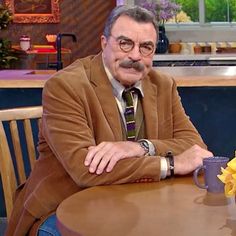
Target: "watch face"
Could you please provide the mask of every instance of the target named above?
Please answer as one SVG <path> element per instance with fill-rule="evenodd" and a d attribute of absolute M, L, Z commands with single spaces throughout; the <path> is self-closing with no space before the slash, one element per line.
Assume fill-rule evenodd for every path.
<path fill-rule="evenodd" d="M 145 148 L 143 149 L 147 152 L 149 152 L 149 145 L 147 141 L 143 140 L 139 142 L 142 148 Z"/>
<path fill-rule="evenodd" d="M 146 149 L 149 149 L 149 146 L 147 142 L 145 141 L 143 141 L 143 144 Z"/>

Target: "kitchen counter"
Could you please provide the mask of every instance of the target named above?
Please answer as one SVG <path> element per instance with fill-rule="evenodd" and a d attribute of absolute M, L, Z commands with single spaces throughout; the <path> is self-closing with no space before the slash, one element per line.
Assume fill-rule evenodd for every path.
<path fill-rule="evenodd" d="M 211 86 L 236 86 L 236 66 L 214 66 L 206 67 L 203 66 L 199 67 L 160 67 L 155 69 L 162 71 L 161 72 L 171 75 L 175 80 L 178 87 L 188 87 Z"/>
<path fill-rule="evenodd" d="M 209 53 L 191 54 L 180 54 L 168 53 L 166 54 L 155 54 L 153 58 L 153 61 L 166 61 L 177 60 L 175 61 L 182 60 L 208 60 L 217 58 L 218 59 L 226 58 L 229 60 L 236 60 L 236 54 L 234 53 Z"/>
<path fill-rule="evenodd" d="M 51 45 L 31 45 L 31 49 L 26 51 L 22 50 L 19 45 L 13 45 L 12 48 L 15 52 L 16 53 L 19 60 L 14 61 L 13 66 L 14 69 L 35 69 L 33 70 L 41 69 L 39 70 L 55 69 L 56 64 L 57 60 L 57 52 L 55 48 Z M 61 59 L 64 66 L 64 67 L 67 66 L 72 63 L 72 53 L 70 49 L 65 48 L 61 48 Z"/>
<path fill-rule="evenodd" d="M 207 67 L 201 66 L 203 67 L 160 67 L 155 69 L 167 74 L 171 75 L 175 80 L 178 86 L 183 87 L 188 87 L 211 86 L 236 86 L 236 66 L 220 66 L 222 67 L 215 66 Z M 43 88 L 44 85 L 47 79 L 49 79 L 57 71 L 51 70 L 2 70 L 0 73 L 0 88 Z"/>
<path fill-rule="evenodd" d="M 48 79 L 57 71 L 53 70 L 0 70 L 0 88 L 43 88 L 44 85 L 47 79 Z"/>

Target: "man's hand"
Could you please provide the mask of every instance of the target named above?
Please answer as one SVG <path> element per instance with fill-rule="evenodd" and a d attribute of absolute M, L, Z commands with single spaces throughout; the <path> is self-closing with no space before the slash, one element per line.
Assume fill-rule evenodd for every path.
<path fill-rule="evenodd" d="M 182 153 L 176 156 L 174 156 L 175 170 L 175 174 L 183 175 L 191 172 L 194 170 L 203 163 L 202 161 L 203 159 L 208 157 L 212 157 L 213 155 L 211 152 L 204 149 L 197 145 L 195 145 L 193 146 Z"/>
<path fill-rule="evenodd" d="M 106 171 L 107 172 L 111 172 L 116 163 L 120 160 L 126 158 L 141 156 L 145 155 L 145 150 L 141 147 L 139 143 L 135 142 L 127 141 L 123 141 L 119 142 L 103 142 L 96 146 L 92 146 L 87 149 L 89 150 L 84 162 L 85 166 L 89 166 L 89 172 L 92 173 L 101 174 L 105 169 Z"/>

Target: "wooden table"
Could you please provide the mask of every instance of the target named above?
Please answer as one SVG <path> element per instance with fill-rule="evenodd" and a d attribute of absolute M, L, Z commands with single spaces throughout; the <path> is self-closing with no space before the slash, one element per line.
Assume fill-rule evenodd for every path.
<path fill-rule="evenodd" d="M 200 189 L 193 184 L 192 177 L 182 177 L 178 178 L 164 180 L 158 183 L 127 184 L 112 186 L 103 186 L 93 187 L 75 194 L 63 201 L 59 206 L 57 210 L 57 220 L 58 226 L 63 236 L 158 236 L 201 236 L 231 236 L 236 235 L 236 207 L 234 198 L 225 198 L 223 194 L 207 194 L 205 190 Z"/>

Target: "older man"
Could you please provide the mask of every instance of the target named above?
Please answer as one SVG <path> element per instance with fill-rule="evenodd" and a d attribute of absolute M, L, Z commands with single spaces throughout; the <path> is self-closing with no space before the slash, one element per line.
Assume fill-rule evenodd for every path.
<path fill-rule="evenodd" d="M 146 10 L 139 7 L 120 6 L 115 8 L 107 20 L 104 32 L 101 38 L 102 53 L 76 61 L 71 65 L 53 76 L 46 84 L 43 91 L 43 117 L 39 137 L 39 158 L 25 186 L 20 188 L 6 234 L 19 236 L 28 234 L 49 235 L 60 235 L 55 226 L 55 210 L 62 200 L 76 192 L 91 186 L 151 181 L 159 181 L 169 176 L 186 174 L 191 172 L 202 163 L 202 159 L 213 155 L 206 148 L 200 136 L 186 115 L 180 101 L 173 79 L 152 69 L 152 62 L 158 36 L 156 23 L 152 14 Z"/>

